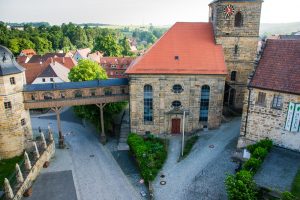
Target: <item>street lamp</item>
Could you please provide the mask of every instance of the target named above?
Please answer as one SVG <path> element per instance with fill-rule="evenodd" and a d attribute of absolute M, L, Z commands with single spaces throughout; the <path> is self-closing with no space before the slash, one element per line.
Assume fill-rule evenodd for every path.
<path fill-rule="evenodd" d="M 183 123 L 182 127 L 183 127 L 182 142 L 182 147 L 181 156 L 183 156 L 184 148 L 184 143 L 185 129 L 185 113 L 186 115 L 185 111 L 186 112 L 184 109 L 183 114 Z"/>

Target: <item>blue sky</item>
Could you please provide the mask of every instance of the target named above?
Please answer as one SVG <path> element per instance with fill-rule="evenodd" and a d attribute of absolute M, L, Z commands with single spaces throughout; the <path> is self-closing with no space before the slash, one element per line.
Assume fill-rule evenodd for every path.
<path fill-rule="evenodd" d="M 70 22 L 78 23 L 91 22 L 126 25 L 135 24 L 147 24 L 152 23 L 155 25 L 169 25 L 179 21 L 207 21 L 208 17 L 208 5 L 212 0 L 123 0 L 85 0 L 83 1 L 69 0 L 0 0 L 0 21 L 11 22 L 25 22 L 46 21 L 52 24 L 58 24 Z M 300 0 L 266 0 L 263 4 L 262 17 L 261 22 L 266 23 L 270 23 L 293 22 L 300 21 L 299 11 L 300 5 Z"/>

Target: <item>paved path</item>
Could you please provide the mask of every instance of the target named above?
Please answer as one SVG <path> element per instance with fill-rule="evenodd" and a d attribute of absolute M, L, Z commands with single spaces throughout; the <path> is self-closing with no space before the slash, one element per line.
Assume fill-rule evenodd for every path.
<path fill-rule="evenodd" d="M 166 176 L 163 179 L 158 176 L 154 182 L 155 199 L 160 200 L 166 200 L 170 199 L 174 200 L 193 199 L 191 184 L 195 183 L 200 175 L 206 170 L 210 171 L 211 165 L 216 159 L 224 157 L 221 155 L 227 150 L 228 146 L 234 146 L 240 130 L 240 118 L 236 118 L 230 122 L 222 125 L 219 129 L 205 132 L 202 132 L 198 141 L 195 145 L 192 151 L 187 158 L 178 163 L 177 160 L 180 153 L 180 138 L 178 137 L 171 139 L 169 149 L 169 155 L 166 163 L 163 168 L 162 173 Z M 220 162 L 215 164 L 221 168 L 214 170 L 215 174 L 210 174 L 210 178 L 216 180 L 205 183 L 206 187 L 209 187 L 208 183 L 212 185 L 217 181 L 221 181 L 215 177 L 223 176 L 227 167 Z M 166 180 L 167 184 L 163 186 L 158 183 L 162 180 Z M 230 164 L 230 159 L 229 159 L 223 163 L 228 163 L 231 165 L 230 170 L 236 166 Z M 202 193 L 197 199 L 206 199 Z M 214 148 L 209 148 L 210 145 L 214 145 Z M 212 199 L 219 199 L 218 197 L 216 198 L 209 198 Z"/>
<path fill-rule="evenodd" d="M 55 172 L 71 170 L 73 175 L 78 200 L 94 200 L 98 199 L 105 200 L 131 200 L 140 199 L 138 192 L 134 189 L 108 150 L 99 143 L 98 139 L 94 133 L 97 132 L 91 127 L 84 127 L 80 124 L 62 121 L 62 129 L 64 133 L 68 133 L 65 138 L 68 148 L 63 150 L 57 149 L 55 157 L 50 164 L 50 167 L 42 171 L 42 173 Z M 41 127 L 45 129 L 50 121 L 54 129 L 57 121 L 53 120 L 40 118 L 32 118 L 32 124 L 33 128 Z M 64 187 L 63 182 L 60 187 Z M 54 196 L 57 194 L 51 194 Z M 33 185 L 34 190 L 35 185 Z"/>

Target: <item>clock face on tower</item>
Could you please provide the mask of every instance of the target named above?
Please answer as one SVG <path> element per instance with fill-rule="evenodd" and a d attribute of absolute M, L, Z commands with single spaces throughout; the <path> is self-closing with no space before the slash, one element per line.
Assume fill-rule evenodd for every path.
<path fill-rule="evenodd" d="M 226 7 L 225 5 L 224 12 L 226 18 L 227 18 L 234 14 L 234 10 L 235 11 L 233 6 L 231 5 L 227 5 Z"/>

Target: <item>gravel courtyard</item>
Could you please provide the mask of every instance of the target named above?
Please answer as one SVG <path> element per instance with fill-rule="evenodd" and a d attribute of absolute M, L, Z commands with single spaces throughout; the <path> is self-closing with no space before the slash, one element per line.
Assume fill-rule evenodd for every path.
<path fill-rule="evenodd" d="M 153 184 L 155 193 L 155 199 L 162 200 L 170 199 L 175 200 L 221 200 L 226 199 L 226 193 L 224 183 L 226 173 L 233 173 L 235 168 L 237 167 L 236 163 L 233 163 L 230 158 L 235 149 L 240 128 L 240 118 L 234 118 L 232 121 L 224 124 L 218 129 L 200 133 L 200 138 L 187 158 L 179 162 L 177 162 L 180 151 L 180 137 L 172 137 L 169 146 L 169 155 L 161 173 L 166 176 L 163 178 L 157 177 Z M 167 181 L 167 185 L 160 185 L 161 180 Z"/>
<path fill-rule="evenodd" d="M 85 126 L 85 127 L 77 123 L 71 123 L 72 119 L 66 120 L 62 116 L 62 127 L 65 138 L 68 147 L 64 149 L 56 149 L 56 153 L 54 158 L 47 169 L 42 170 L 42 174 L 47 173 L 67 171 L 71 171 L 76 191 L 76 195 L 78 200 L 130 200 L 140 199 L 140 195 L 133 187 L 109 151 L 105 146 L 101 145 L 95 133 L 97 132 L 93 127 Z M 51 119 L 52 117 L 48 116 L 46 117 L 32 118 L 32 126 L 36 129 L 40 126 L 42 129 L 47 128 L 48 123 L 51 122 L 55 132 L 57 132 L 56 127 L 56 120 Z M 33 191 L 40 194 L 32 194 L 38 196 L 49 195 L 48 190 L 50 188 L 41 187 L 41 190 L 36 191 L 34 187 L 40 187 L 33 184 Z M 62 181 L 59 186 L 62 190 L 59 191 L 68 193 L 69 191 L 64 190 L 64 184 Z M 55 192 L 51 194 L 50 199 L 58 199 L 56 195 L 61 195 Z M 38 183 L 42 176 L 35 182 Z M 52 178 L 49 176 L 48 181 Z M 52 187 L 58 187 L 57 185 Z"/>

